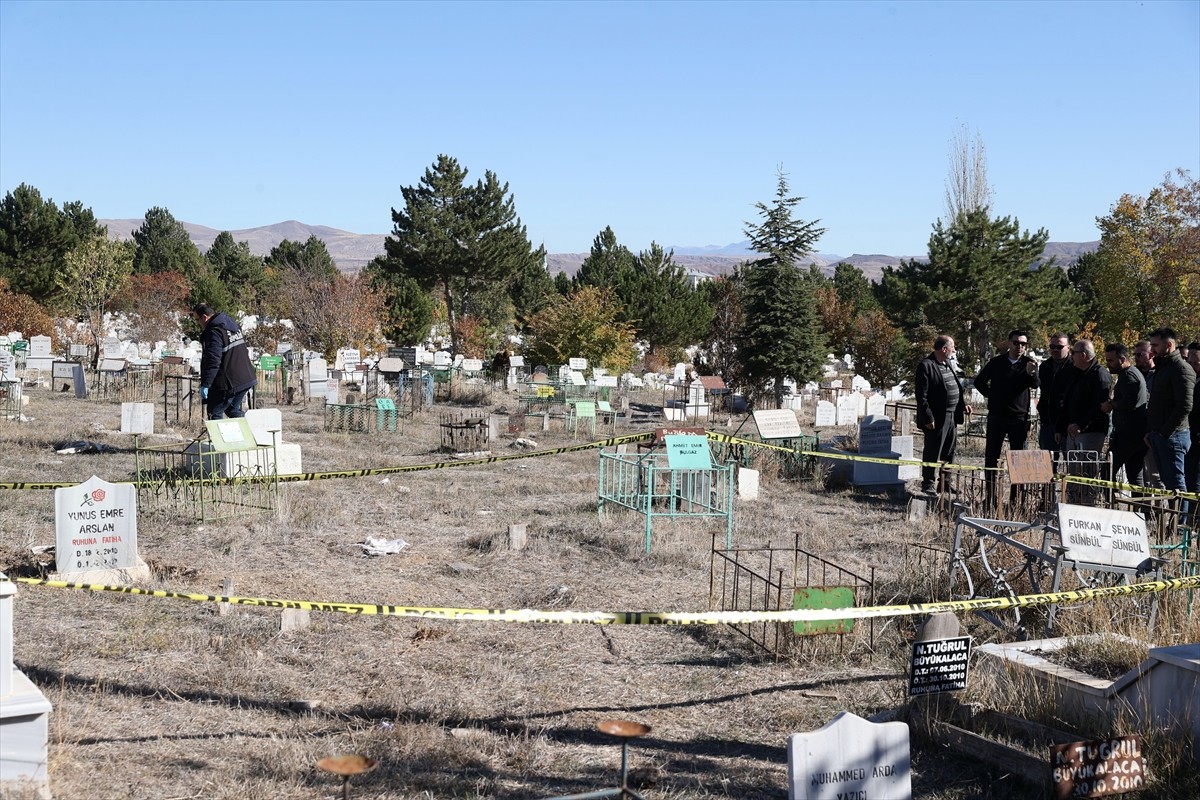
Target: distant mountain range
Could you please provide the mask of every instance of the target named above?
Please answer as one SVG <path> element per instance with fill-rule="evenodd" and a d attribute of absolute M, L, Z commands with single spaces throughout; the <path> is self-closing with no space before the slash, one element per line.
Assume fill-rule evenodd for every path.
<path fill-rule="evenodd" d="M 290 220 L 267 226 L 229 231 L 235 241 L 246 241 L 252 253 L 265 256 L 284 239 L 301 242 L 314 235 L 323 241 L 341 271 L 355 273 L 383 252 L 386 234 L 356 234 L 326 226 L 310 225 Z M 756 256 L 749 248 L 749 241 L 743 241 L 721 246 L 674 246 L 674 261 L 687 269 L 713 276 L 728 274 L 739 264 Z M 823 253 L 810 256 L 806 263 L 814 263 L 830 274 L 837 263 L 846 262 L 858 266 L 870 280 L 878 280 L 886 266 L 896 267 L 904 259 L 924 256 L 895 256 L 879 254 L 855 254 L 848 256 Z M 1068 266 L 1082 254 L 1096 250 L 1100 242 L 1049 242 L 1046 248 L 1047 257 L 1054 256 L 1061 265 Z M 587 257 L 587 252 L 547 254 L 549 273 L 566 272 L 572 276 Z M 107 225 L 110 237 L 126 239 L 143 224 L 143 219 L 100 219 L 100 224 Z M 209 248 L 221 231 L 194 223 L 182 222 L 194 243 L 203 251 Z"/>

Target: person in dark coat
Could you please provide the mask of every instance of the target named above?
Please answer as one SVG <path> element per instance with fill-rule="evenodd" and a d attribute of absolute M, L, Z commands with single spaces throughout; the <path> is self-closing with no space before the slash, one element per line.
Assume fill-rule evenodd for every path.
<path fill-rule="evenodd" d="M 208 419 L 235 418 L 245 417 L 242 407 L 243 399 L 258 381 L 242 331 L 235 321 L 223 312 L 218 313 L 208 304 L 199 304 L 192 310 L 203 328 L 200 338 L 202 349 L 200 375 L 202 400 L 206 403 Z"/>
<path fill-rule="evenodd" d="M 1156 372 L 1148 406 L 1148 430 L 1145 441 L 1153 453 L 1165 488 L 1171 490 L 1185 490 L 1185 456 L 1190 446 L 1189 417 L 1192 407 L 1196 374 L 1190 365 L 1183 360 L 1178 351 L 1175 330 L 1164 326 L 1151 333 L 1150 338 L 1156 357 Z"/>
<path fill-rule="evenodd" d="M 1190 445 L 1185 457 L 1185 482 L 1189 492 L 1200 495 L 1200 341 L 1194 341 L 1188 345 L 1188 362 L 1197 376 L 1194 386 L 1192 407 L 1189 415 Z M 1200 502 L 1192 502 L 1193 526 L 1200 525 Z"/>
<path fill-rule="evenodd" d="M 1110 415 L 1100 407 L 1110 399 L 1111 379 L 1107 370 L 1101 366 L 1096 356 L 1093 343 L 1089 340 L 1080 339 L 1072 345 L 1071 355 L 1074 368 L 1079 371 L 1069 385 L 1058 423 L 1059 432 L 1064 438 L 1064 450 L 1074 450 L 1102 452 L 1109 429 Z"/>
<path fill-rule="evenodd" d="M 1009 346 L 1007 351 L 990 359 L 976 377 L 974 386 L 988 401 L 986 429 L 985 464 L 990 497 L 994 499 L 999 459 L 1006 438 L 1012 451 L 1025 449 L 1031 423 L 1031 390 L 1040 387 L 1039 368 L 1037 362 L 1028 355 L 1028 334 L 1021 330 L 1012 330 L 1008 337 Z"/>
<path fill-rule="evenodd" d="M 1038 447 L 1056 454 L 1063 448 L 1057 432 L 1057 421 L 1069 383 L 1076 373 L 1070 361 L 1070 342 L 1067 334 L 1055 333 L 1049 337 L 1049 358 L 1042 361 L 1039 367 L 1040 392 L 1037 406 L 1039 422 Z"/>
<path fill-rule="evenodd" d="M 1111 412 L 1112 426 L 1109 448 L 1113 461 L 1114 471 L 1125 468 L 1125 483 L 1140 487 L 1147 448 L 1144 439 L 1147 428 L 1147 413 L 1148 393 L 1142 373 L 1132 364 L 1129 352 L 1124 344 L 1112 343 L 1105 346 L 1106 366 L 1114 378 L 1112 399 L 1101 405 L 1101 410 Z"/>
<path fill-rule="evenodd" d="M 924 442 L 922 454 L 922 491 L 927 494 L 935 492 L 936 463 L 953 463 L 956 450 L 957 427 L 972 410 L 966 402 L 964 388 L 960 379 L 949 363 L 956 351 L 953 339 L 946 335 L 939 335 L 935 340 L 933 350 L 918 366 L 915 377 L 915 387 L 917 410 L 917 424 L 924 432 Z M 946 490 L 946 474 L 943 470 L 940 489 Z"/>

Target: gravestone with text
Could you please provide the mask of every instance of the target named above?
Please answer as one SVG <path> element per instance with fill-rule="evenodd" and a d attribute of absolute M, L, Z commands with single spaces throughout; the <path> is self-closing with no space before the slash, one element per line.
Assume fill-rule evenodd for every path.
<path fill-rule="evenodd" d="M 832 427 L 837 425 L 837 409 L 833 402 L 822 400 L 818 401 L 815 413 L 815 427 Z"/>
<path fill-rule="evenodd" d="M 799 438 L 802 434 L 795 412 L 789 409 L 765 410 L 753 410 L 753 417 L 761 439 L 765 441 L 783 439 L 790 439 Z"/>
<path fill-rule="evenodd" d="M 856 424 L 861 414 L 860 409 L 862 396 L 857 393 L 852 393 L 839 399 L 836 406 L 837 410 L 837 419 L 836 424 L 840 426 L 846 426 Z"/>
<path fill-rule="evenodd" d="M 150 578 L 149 569 L 138 556 L 136 491 L 132 483 L 113 484 L 94 476 L 82 484 L 55 490 L 56 532 L 56 563 L 59 579 L 82 582 L 106 582 L 123 583 Z"/>
<path fill-rule="evenodd" d="M 885 798 L 889 800 L 911 800 L 911 763 L 909 727 L 903 722 L 874 723 L 843 710 L 831 722 L 816 731 L 792 734 L 788 740 L 788 800 L 842 800 L 846 798 Z"/>
<path fill-rule="evenodd" d="M 899 454 L 892 450 L 892 420 L 885 416 L 868 416 L 859 423 L 859 455 L 875 459 L 899 459 Z M 899 464 L 883 464 L 872 461 L 854 461 L 853 481 L 856 486 L 878 490 L 900 489 L 904 484 L 899 477 Z"/>

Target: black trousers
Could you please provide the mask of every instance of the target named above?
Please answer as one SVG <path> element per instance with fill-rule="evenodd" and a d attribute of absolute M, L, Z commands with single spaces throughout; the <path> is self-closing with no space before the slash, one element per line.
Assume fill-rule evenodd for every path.
<path fill-rule="evenodd" d="M 1120 431 L 1116 431 L 1110 436 L 1109 451 L 1113 461 L 1114 480 L 1118 471 L 1123 467 L 1125 471 L 1125 482 L 1131 485 L 1142 486 L 1142 474 L 1148 449 L 1142 436 L 1124 434 Z"/>
<path fill-rule="evenodd" d="M 1021 450 L 1025 448 L 1030 428 L 1030 423 L 1027 418 L 1020 417 L 1004 416 L 989 413 L 986 429 L 985 462 L 985 467 L 996 467 L 999 463 L 999 459 L 1005 439 L 1008 438 L 1010 450 Z M 989 477 L 995 474 L 989 472 Z"/>
<path fill-rule="evenodd" d="M 952 463 L 956 452 L 957 436 L 957 430 L 953 410 L 950 410 L 943 419 L 937 422 L 934 430 L 924 429 L 924 441 L 922 453 L 922 461 L 928 463 L 943 462 Z M 925 487 L 933 487 L 936 472 L 936 468 L 932 466 L 922 466 L 922 482 Z"/>

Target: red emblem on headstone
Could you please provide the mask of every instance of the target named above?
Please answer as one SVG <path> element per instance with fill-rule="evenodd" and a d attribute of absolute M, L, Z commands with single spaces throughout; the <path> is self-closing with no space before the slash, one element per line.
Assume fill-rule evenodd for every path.
<path fill-rule="evenodd" d="M 106 492 L 102 489 L 95 489 L 91 494 L 94 501 L 98 502 L 102 502 L 106 496 Z"/>

